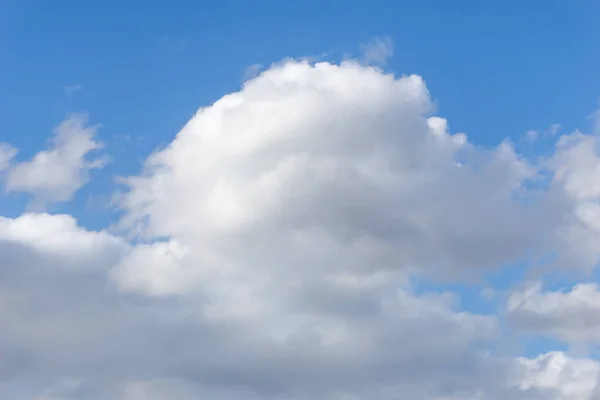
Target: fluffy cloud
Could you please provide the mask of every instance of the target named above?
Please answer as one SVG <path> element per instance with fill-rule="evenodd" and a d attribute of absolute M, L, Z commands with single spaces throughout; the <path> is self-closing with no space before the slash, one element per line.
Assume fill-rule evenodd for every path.
<path fill-rule="evenodd" d="M 74 218 L 68 215 L 58 215 L 27 213 L 15 219 L 0 217 L 0 245 L 6 249 L 3 253 L 3 267 L 5 272 L 11 268 L 18 269 L 24 261 L 18 260 L 13 264 L 10 251 L 15 249 L 15 258 L 28 254 L 46 267 L 51 266 L 50 260 L 57 260 L 56 268 L 69 268 L 83 270 L 91 270 L 107 266 L 106 257 L 111 257 L 113 264 L 120 256 L 110 256 L 119 248 L 124 249 L 126 245 L 121 239 L 104 232 L 89 232 L 78 226 Z"/>
<path fill-rule="evenodd" d="M 457 293 L 418 293 L 411 283 L 414 276 L 424 279 L 443 274 L 455 279 L 499 269 L 508 264 L 557 253 L 576 268 L 590 268 L 600 256 L 592 252 L 576 259 L 577 234 L 590 241 L 594 230 L 581 230 L 581 208 L 596 198 L 578 185 L 575 170 L 590 168 L 569 155 L 577 146 L 560 145 L 554 157 L 538 166 L 522 158 L 508 141 L 492 149 L 476 147 L 462 134 L 450 134 L 446 120 L 432 116 L 432 102 L 423 80 L 417 76 L 395 77 L 353 62 L 335 64 L 289 61 L 273 66 L 244 84 L 242 89 L 197 112 L 168 147 L 149 156 L 141 175 L 122 179 L 128 190 L 117 200 L 123 212 L 118 231 L 88 231 L 68 215 L 32 214 L 0 219 L 0 396 L 17 400 L 36 398 L 151 400 L 317 399 L 538 400 L 593 400 L 598 370 L 595 361 L 572 359 L 559 352 L 529 359 L 498 353 L 502 343 L 497 316 L 462 311 Z M 86 133 L 82 135 L 60 134 L 54 149 L 8 169 L 8 187 L 43 194 L 55 201 L 68 199 L 86 180 L 91 164 L 83 159 L 97 144 L 81 120 L 58 131 Z M 71 178 L 50 182 L 23 171 L 47 169 Z M 553 175 L 549 181 L 542 180 L 545 171 Z"/>
<path fill-rule="evenodd" d="M 6 172 L 5 188 L 7 192 L 25 192 L 33 194 L 40 205 L 50 202 L 61 202 L 70 200 L 76 191 L 89 181 L 89 170 L 103 167 L 107 160 L 104 156 L 90 160 L 86 158 L 90 152 L 100 149 L 104 146 L 94 139 L 98 126 L 86 126 L 86 119 L 84 115 L 74 114 L 62 122 L 54 131 L 55 135 L 53 139 L 51 148 L 35 154 L 31 160 L 12 165 Z M 6 161 L 3 163 L 3 152 L 0 148 L 0 170 L 3 164 L 7 168 Z"/>
<path fill-rule="evenodd" d="M 551 336 L 570 343 L 600 343 L 600 293 L 596 283 L 584 283 L 576 285 L 570 292 L 543 292 L 541 283 L 529 284 L 522 290 L 512 293 L 507 302 L 507 315 L 511 321 L 524 330 Z"/>
<path fill-rule="evenodd" d="M 415 295 L 407 288 L 383 287 L 386 280 L 363 283 L 353 282 L 298 288 L 289 295 L 295 300 L 282 305 L 286 300 L 275 293 L 266 309 L 248 308 L 254 305 L 239 303 L 245 292 L 233 291 L 216 302 L 205 296 L 193 296 L 177 301 L 143 301 L 117 292 L 105 281 L 108 271 L 124 253 L 137 252 L 106 232 L 90 232 L 76 226 L 70 217 L 29 214 L 15 219 L 2 219 L 0 226 L 0 241 L 4 261 L 0 283 L 0 313 L 3 327 L 0 342 L 2 376 L 46 393 L 71 390 L 94 399 L 123 392 L 129 399 L 141 394 L 150 383 L 175 375 L 182 382 L 162 388 L 169 393 L 183 389 L 221 394 L 237 387 L 248 396 L 286 398 L 333 395 L 338 392 L 353 393 L 372 386 L 374 390 L 387 385 L 406 392 L 433 396 L 447 389 L 471 390 L 470 376 L 485 360 L 473 347 L 494 337 L 496 330 L 495 318 L 455 311 L 455 298 L 448 294 Z M 9 395 L 8 386 L 0 386 L 0 392 Z M 49 389 L 42 389 L 44 382 L 54 382 Z M 79 382 L 64 387 L 61 382 Z M 132 382 L 123 387 L 121 381 Z"/>
<path fill-rule="evenodd" d="M 578 132 L 560 137 L 556 147 L 556 151 L 547 163 L 553 174 L 554 184 L 560 187 L 565 195 L 565 200 L 570 203 L 569 207 L 570 211 L 564 217 L 567 222 L 558 232 L 563 251 L 558 256 L 558 262 L 564 266 L 579 266 L 589 271 L 596 267 L 600 258 L 600 248 L 598 244 L 600 240 L 600 156 L 598 151 L 600 144 L 596 135 L 588 135 Z"/>
<path fill-rule="evenodd" d="M 275 66 L 244 85 L 242 91 L 224 97 L 210 107 L 200 110 L 166 149 L 149 157 L 143 175 L 125 180 L 130 189 L 120 202 L 126 214 L 122 225 L 148 238 L 169 237 L 181 250 L 177 259 L 178 267 L 156 268 L 152 279 L 161 274 L 170 282 L 180 282 L 181 287 L 170 285 L 172 293 L 188 290 L 194 279 L 198 288 L 211 272 L 249 274 L 251 279 L 280 276 L 292 281 L 296 276 L 350 274 L 360 279 L 379 273 L 400 274 L 422 268 L 458 274 L 467 270 L 499 267 L 524 256 L 526 251 L 541 250 L 545 237 L 539 235 L 540 227 L 552 222 L 536 205 L 524 200 L 524 184 L 534 177 L 535 169 L 517 155 L 509 142 L 490 150 L 473 147 L 463 134 L 449 135 L 444 119 L 427 116 L 433 107 L 424 82 L 417 76 L 396 78 L 351 62 L 342 64 L 290 62 Z M 135 274 L 135 267 L 126 262 L 123 267 L 130 286 L 147 278 Z M 151 245 L 141 251 L 156 252 Z M 179 280 L 174 274 L 187 275 Z"/>
<path fill-rule="evenodd" d="M 598 398 L 600 394 L 598 383 L 600 376 L 600 363 L 587 359 L 573 359 L 560 352 L 551 352 L 532 359 L 518 358 L 515 363 L 513 372 L 517 378 L 514 384 L 534 399 L 541 398 L 549 400 L 589 400 Z"/>

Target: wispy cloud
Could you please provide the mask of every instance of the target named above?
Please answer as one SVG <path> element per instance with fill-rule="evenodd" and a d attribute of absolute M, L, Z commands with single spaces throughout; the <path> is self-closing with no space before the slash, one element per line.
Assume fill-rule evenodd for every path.
<path fill-rule="evenodd" d="M 36 199 L 36 208 L 43 208 L 47 203 L 64 202 L 70 200 L 76 191 L 88 182 L 90 170 L 102 168 L 109 160 L 106 155 L 101 155 L 95 158 L 89 159 L 89 153 L 102 149 L 104 145 L 94 139 L 99 125 L 91 126 L 87 125 L 87 116 L 82 114 L 72 114 L 54 129 L 54 135 L 50 148 L 37 153 L 29 160 L 12 165 L 11 161 L 17 150 L 5 146 L 5 150 L 0 153 L 0 164 L 6 171 L 6 177 L 5 188 L 6 192 L 25 192 L 34 195 Z"/>
<path fill-rule="evenodd" d="M 539 136 L 540 132 L 537 130 L 528 130 L 525 134 L 525 136 L 526 140 L 532 142 L 536 140 Z"/>
<path fill-rule="evenodd" d="M 64 87 L 64 89 L 63 89 L 66 94 L 71 94 L 82 90 L 83 88 L 84 87 L 80 84 L 72 84 L 74 85 L 69 85 Z"/>
<path fill-rule="evenodd" d="M 363 54 L 363 59 L 365 63 L 375 65 L 385 65 L 389 59 L 394 55 L 394 43 L 391 38 L 386 36 L 387 37 L 375 37 L 371 42 L 361 45 L 361 49 Z"/>
<path fill-rule="evenodd" d="M 554 123 L 545 129 L 541 130 L 534 129 L 528 130 L 525 134 L 525 139 L 530 142 L 533 142 L 539 139 L 547 138 L 556 136 L 559 132 L 562 127 L 562 125 L 558 123 Z"/>
<path fill-rule="evenodd" d="M 243 81 L 246 81 L 251 79 L 257 76 L 263 68 L 264 66 L 261 64 L 254 64 L 245 68 L 244 73 Z"/>
<path fill-rule="evenodd" d="M 174 37 L 170 35 L 163 35 L 158 41 L 158 45 L 165 49 L 172 50 L 179 52 L 183 51 L 187 48 L 188 44 L 188 39 L 184 37 Z"/>
<path fill-rule="evenodd" d="M 600 108 L 599 108 L 591 114 L 589 118 L 591 119 L 592 123 L 592 132 L 597 135 L 600 134 Z"/>

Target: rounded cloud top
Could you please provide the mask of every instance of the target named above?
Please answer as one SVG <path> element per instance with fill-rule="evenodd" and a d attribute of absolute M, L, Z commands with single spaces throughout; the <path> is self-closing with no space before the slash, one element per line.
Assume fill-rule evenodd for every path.
<path fill-rule="evenodd" d="M 416 75 L 397 77 L 355 62 L 336 64 L 290 60 L 274 66 L 244 84 L 241 90 L 199 110 L 168 147 L 149 156 L 142 176 L 124 179 L 129 188 L 120 203 L 125 212 L 122 225 L 147 238 L 171 238 L 193 253 L 211 252 L 211 258 L 258 265 L 286 264 L 289 268 L 309 264 L 330 265 L 333 253 L 349 269 L 406 269 L 429 266 L 457 269 L 502 265 L 540 247 L 543 239 L 534 233 L 544 221 L 539 210 L 527 205 L 524 184 L 535 175 L 534 168 L 516 154 L 509 142 L 489 151 L 471 145 L 464 134 L 449 134 L 445 119 L 431 116 L 433 104 L 424 81 Z M 244 254 L 244 260 L 236 260 L 236 254 Z"/>

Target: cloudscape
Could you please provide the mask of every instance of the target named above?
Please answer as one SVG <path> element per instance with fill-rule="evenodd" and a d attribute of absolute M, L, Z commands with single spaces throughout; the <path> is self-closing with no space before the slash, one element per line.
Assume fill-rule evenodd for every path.
<path fill-rule="evenodd" d="M 9 400 L 305 400 L 589 400 L 600 399 L 600 287 L 595 275 L 600 261 L 600 141 L 593 107 L 572 127 L 545 120 L 525 130 L 495 135 L 453 129 L 453 113 L 461 122 L 465 115 L 450 107 L 446 116 L 444 102 L 453 102 L 436 74 L 431 86 L 426 73 L 403 70 L 391 60 L 405 58 L 395 41 L 410 41 L 409 37 L 371 36 L 355 44 L 354 54 L 315 56 L 322 48 L 241 65 L 237 82 L 212 83 L 213 99 L 192 100 L 167 123 L 166 113 L 136 110 L 135 96 L 128 98 L 129 108 L 113 107 L 92 92 L 104 93 L 99 81 L 67 81 L 53 94 L 60 105 L 51 116 L 41 111 L 42 134 L 20 135 L 14 130 L 0 132 L 0 397 Z M 172 61 L 185 56 L 194 42 L 183 34 L 156 36 L 151 51 Z M 522 107 L 517 101 L 492 104 L 499 118 L 519 118 L 505 110 Z M 111 97 L 127 96 L 134 86 L 111 85 Z M 129 122 L 137 120 L 158 129 L 146 133 Z M 158 100 L 168 89 L 150 103 L 164 110 L 174 108 Z M 13 109 L 27 105 L 17 94 Z M 8 114 L 3 130 L 17 120 Z M 15 21 L 23 17 L 14 2 Z M 8 57 L 26 57 L 8 49 Z"/>

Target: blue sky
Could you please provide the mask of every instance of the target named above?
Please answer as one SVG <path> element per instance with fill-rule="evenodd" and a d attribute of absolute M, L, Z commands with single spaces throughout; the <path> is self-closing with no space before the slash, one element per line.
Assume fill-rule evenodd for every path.
<path fill-rule="evenodd" d="M 567 130 L 589 127 L 588 115 L 598 107 L 600 57 L 594 38 L 600 34 L 600 5 L 592 0 L 532 2 L 506 1 L 489 4 L 474 0 L 446 1 L 307 1 L 297 2 L 261 1 L 250 3 L 232 0 L 208 2 L 150 0 L 140 4 L 105 1 L 93 4 L 67 0 L 56 2 L 5 0 L 3 5 L 0 83 L 5 95 L 0 98 L 0 133 L 27 155 L 39 150 L 40 140 L 70 111 L 90 113 L 91 121 L 103 124 L 101 139 L 114 148 L 121 148 L 104 175 L 109 178 L 116 171 L 125 174 L 137 171 L 142 158 L 159 145 L 167 143 L 194 111 L 239 88 L 246 67 L 257 64 L 267 66 L 286 57 L 300 57 L 327 54 L 328 59 L 339 60 L 347 54 L 360 54 L 360 45 L 377 36 L 388 36 L 395 42 L 395 54 L 385 68 L 397 74 L 415 73 L 424 77 L 441 113 L 450 123 L 451 130 L 465 132 L 479 144 L 498 144 L 504 137 L 518 138 L 531 129 L 544 129 L 557 122 Z M 125 136 L 135 139 L 126 143 Z M 68 87 L 81 89 L 69 92 Z"/>
<path fill-rule="evenodd" d="M 597 107 L 600 84 L 595 77 L 600 61 L 594 39 L 599 35 L 600 4 L 590 0 L 533 2 L 507 1 L 489 4 L 476 1 L 384 1 L 362 2 L 309 1 L 295 2 L 266 1 L 170 2 L 147 0 L 143 6 L 107 0 L 93 4 L 64 0 L 57 2 L 4 0 L 2 7 L 2 68 L 0 77 L 3 89 L 1 132 L 25 147 L 63 117 L 66 110 L 84 110 L 105 126 L 103 135 L 109 137 L 127 134 L 145 137 L 150 143 L 143 150 L 169 138 L 195 110 L 238 88 L 245 67 L 255 64 L 268 64 L 290 56 L 318 55 L 327 51 L 335 60 L 347 53 L 359 53 L 358 46 L 376 36 L 390 36 L 395 42 L 395 55 L 387 67 L 395 73 L 417 73 L 423 76 L 439 105 L 440 112 L 451 121 L 452 129 L 467 132 L 479 141 L 494 143 L 507 136 L 517 136 L 529 129 L 540 129 L 558 122 L 569 128 L 586 125 L 585 117 Z M 84 89 L 67 97 L 62 89 L 79 84 Z M 33 109 L 37 118 L 30 118 Z"/>
<path fill-rule="evenodd" d="M 490 2 L 471 0 L 373 1 L 233 1 L 149 0 L 142 2 L 107 0 L 102 2 L 21 0 L 1 0 L 0 9 L 0 140 L 19 149 L 18 161 L 26 160 L 47 147 L 53 128 L 73 113 L 88 113 L 91 125 L 100 124 L 97 139 L 105 144 L 110 163 L 91 172 L 91 181 L 76 192 L 72 201 L 52 204 L 46 211 L 73 216 L 82 229 L 101 230 L 119 220 L 119 214 L 107 206 L 117 187 L 116 176 L 140 175 L 145 158 L 155 149 L 166 147 L 200 107 L 209 106 L 225 95 L 240 90 L 248 69 L 260 64 L 263 70 L 286 58 L 316 57 L 333 63 L 364 56 L 364 48 L 379 38 L 393 40 L 393 53 L 380 68 L 395 75 L 416 74 L 424 78 L 439 115 L 448 120 L 451 133 L 465 132 L 473 144 L 493 148 L 509 137 L 528 159 L 562 153 L 555 147 L 557 137 L 578 130 L 591 134 L 594 121 L 591 116 L 600 106 L 600 51 L 600 2 L 593 0 L 504 1 Z M 509 259 L 520 266 L 515 270 L 503 265 L 500 271 L 487 272 L 488 281 L 444 284 L 416 279 L 415 297 L 431 292 L 451 291 L 461 298 L 458 308 L 474 314 L 496 315 L 503 330 L 507 294 L 525 280 L 540 278 L 524 272 L 530 263 Z M 568 349 L 563 328 L 554 328 L 551 315 L 530 315 L 530 309 L 516 311 L 516 337 L 522 328 L 520 355 L 532 358 L 544 353 Z M 30 198 L 20 192 L 0 195 L 0 216 L 16 221 L 27 208 Z M 546 226 L 554 228 L 569 197 L 549 197 L 538 204 L 556 211 Z M 544 282 L 552 294 L 572 289 L 573 277 L 560 275 L 560 279 Z M 556 136 L 531 142 L 525 138 L 528 131 L 548 132 L 558 123 Z M 599 200 L 585 195 L 574 200 L 572 213 Z M 593 267 L 575 278 L 593 285 L 598 272 Z M 480 291 L 490 284 L 500 293 L 487 299 Z M 136 253 L 135 245 L 124 240 L 120 251 Z M 578 175 L 592 176 L 586 186 L 595 184 L 592 166 Z M 476 254 L 472 259 L 488 261 L 485 255 Z M 485 186 L 485 176 L 473 184 Z M 442 210 L 458 211 L 449 205 Z M 0 252 L 3 238 L 0 224 Z M 591 339 L 589 349 L 598 345 Z M 512 213 L 512 203 L 504 204 Z"/>

